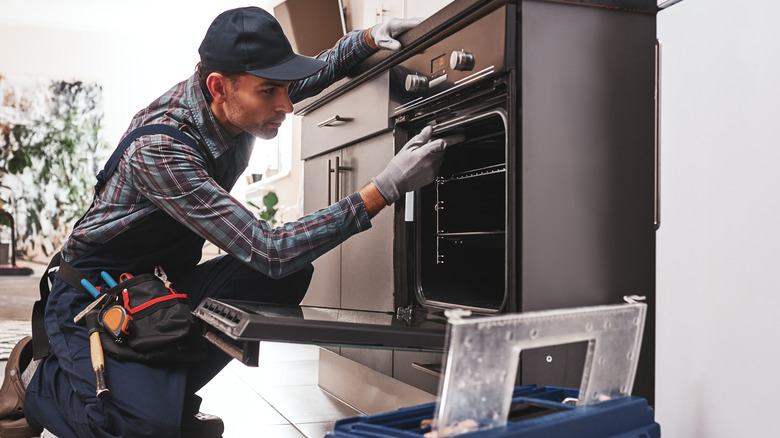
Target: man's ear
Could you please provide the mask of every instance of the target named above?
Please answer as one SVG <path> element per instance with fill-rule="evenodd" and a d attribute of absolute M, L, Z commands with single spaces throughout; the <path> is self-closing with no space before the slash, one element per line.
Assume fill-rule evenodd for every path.
<path fill-rule="evenodd" d="M 229 85 L 229 79 L 220 73 L 214 72 L 207 77 L 206 82 L 207 87 L 213 98 L 214 103 L 221 104 L 226 100 L 226 89 Z"/>

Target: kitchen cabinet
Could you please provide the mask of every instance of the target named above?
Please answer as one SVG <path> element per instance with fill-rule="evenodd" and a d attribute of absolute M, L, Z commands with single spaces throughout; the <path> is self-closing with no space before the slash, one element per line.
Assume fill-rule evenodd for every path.
<path fill-rule="evenodd" d="M 393 212 L 391 208 L 387 208 L 372 219 L 372 228 L 349 239 L 314 262 L 315 270 L 312 282 L 303 304 L 308 305 L 372 311 L 393 311 L 393 263 L 392 242 Z M 386 132 L 369 139 L 343 148 L 339 150 L 309 159 L 304 164 L 304 211 L 308 214 L 339 200 L 356 191 L 383 170 L 394 154 L 392 132 Z"/>
<path fill-rule="evenodd" d="M 355 192 L 381 171 L 394 154 L 388 114 L 389 78 L 385 72 L 309 113 L 301 121 L 301 156 L 304 161 L 304 191 L 303 208 L 305 215 L 324 208 Z M 346 242 L 314 261 L 315 272 L 308 292 L 303 302 L 304 305 L 386 311 L 393 309 L 392 277 L 393 273 L 392 242 L 391 230 L 393 222 L 393 210 L 388 208 L 372 219 L 372 230 L 352 237 Z"/>

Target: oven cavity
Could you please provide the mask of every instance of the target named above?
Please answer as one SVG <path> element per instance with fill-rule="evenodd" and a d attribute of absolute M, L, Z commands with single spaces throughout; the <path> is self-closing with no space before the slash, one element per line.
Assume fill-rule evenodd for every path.
<path fill-rule="evenodd" d="M 500 310 L 506 299 L 507 198 L 506 133 L 506 117 L 502 109 L 465 117 L 436 126 L 435 132 L 438 137 L 459 133 L 465 135 L 465 141 L 448 147 L 436 182 L 419 190 L 417 249 L 417 295 L 421 302 L 440 307 L 466 307 L 494 312 Z"/>

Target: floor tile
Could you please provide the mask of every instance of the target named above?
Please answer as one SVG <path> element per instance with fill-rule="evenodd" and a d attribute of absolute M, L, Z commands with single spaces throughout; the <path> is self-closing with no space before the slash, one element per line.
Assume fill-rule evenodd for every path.
<path fill-rule="evenodd" d="M 315 385 L 306 386 L 273 387 L 264 389 L 263 397 L 283 416 L 293 424 L 323 422 L 334 421 L 341 418 L 357 415 L 358 412 Z"/>
<path fill-rule="evenodd" d="M 263 362 L 257 367 L 248 367 L 236 361 L 231 363 L 231 367 L 236 374 L 250 387 L 262 395 L 264 388 L 286 386 L 317 385 L 318 379 L 319 361 L 315 360 L 296 360 L 298 361 L 274 362 Z"/>
<path fill-rule="evenodd" d="M 307 423 L 296 423 L 295 426 L 308 438 L 323 438 L 325 434 L 333 430 L 334 422 L 330 420 L 329 422 Z"/>
<path fill-rule="evenodd" d="M 225 434 L 223 434 L 223 438 L 246 438 L 251 437 L 266 438 L 302 438 L 307 437 L 293 426 L 288 424 L 286 425 L 262 425 L 248 428 L 243 430 L 242 433 L 236 434 L 227 434 L 227 429 Z"/>
<path fill-rule="evenodd" d="M 261 362 L 295 361 L 302 360 L 319 360 L 319 347 L 314 345 L 271 342 L 264 342 L 260 342 L 260 350 L 259 357 Z"/>
<path fill-rule="evenodd" d="M 0 360 L 7 360 L 11 351 L 22 338 L 31 334 L 31 324 L 29 320 L 23 321 L 0 320 Z"/>
<path fill-rule="evenodd" d="M 232 436 L 232 432 L 238 432 L 250 430 L 255 427 L 273 425 L 281 425 L 288 424 L 287 420 L 281 415 L 256 392 L 245 383 L 229 366 L 220 373 L 202 389 L 197 394 L 203 398 L 201 411 L 221 417 L 225 423 L 226 431 L 225 438 Z M 241 366 L 239 362 L 234 362 Z"/>

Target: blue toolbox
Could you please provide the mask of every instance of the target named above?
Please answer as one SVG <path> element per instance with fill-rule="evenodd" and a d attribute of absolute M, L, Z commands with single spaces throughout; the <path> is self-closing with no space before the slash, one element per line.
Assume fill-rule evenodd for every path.
<path fill-rule="evenodd" d="M 551 437 L 560 438 L 574 437 L 581 438 L 660 438 L 660 425 L 654 421 L 654 411 L 643 398 L 631 396 L 622 397 L 587 406 L 577 406 L 569 402 L 578 397 L 579 390 L 547 386 L 525 385 L 514 388 L 508 419 L 506 426 L 460 434 L 456 436 L 502 438 L 514 437 L 531 438 Z M 420 437 L 431 431 L 430 423 L 436 409 L 436 403 L 430 403 L 378 414 L 350 417 L 336 421 L 333 432 L 325 436 L 331 438 Z"/>

